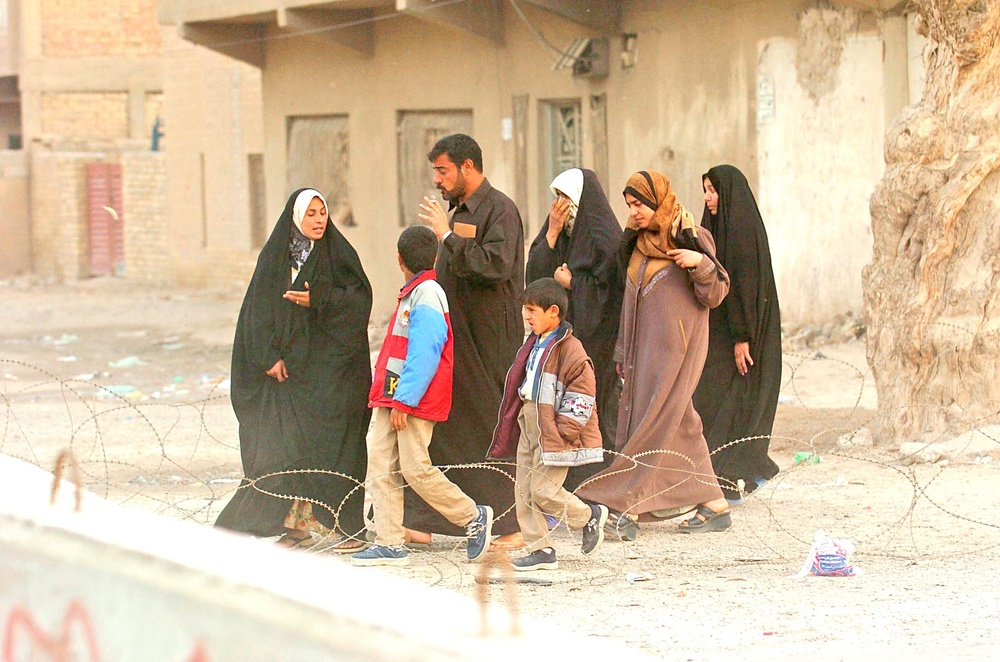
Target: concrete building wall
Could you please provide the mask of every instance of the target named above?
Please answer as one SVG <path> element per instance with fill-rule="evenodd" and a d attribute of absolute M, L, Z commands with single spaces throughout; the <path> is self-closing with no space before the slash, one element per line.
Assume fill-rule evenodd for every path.
<path fill-rule="evenodd" d="M 661 170 L 673 181 L 680 201 L 700 217 L 702 208 L 700 175 L 714 164 L 731 163 L 745 172 L 756 192 L 760 190 L 757 102 L 759 44 L 770 40 L 797 37 L 800 14 L 813 4 L 797 0 L 764 2 L 674 3 L 641 0 L 625 4 L 621 32 L 638 34 L 638 57 L 635 66 L 624 70 L 619 63 L 621 40 L 611 38 L 610 76 L 603 79 L 572 78 L 568 70 L 551 71 L 555 57 L 516 13 L 504 7 L 505 46 L 409 15 L 375 23 L 375 55 L 371 57 L 308 37 L 268 41 L 263 76 L 265 148 L 269 215 L 275 219 L 289 194 L 285 180 L 288 117 L 306 115 L 348 115 L 349 121 L 351 201 L 357 226 L 341 229 L 361 255 L 376 292 L 375 320 L 388 313 L 399 284 L 392 252 L 399 229 L 395 207 L 397 192 L 396 112 L 403 110 L 473 110 L 474 135 L 484 149 L 485 172 L 493 184 L 513 197 L 517 184 L 514 141 L 503 140 L 501 122 L 513 114 L 512 97 L 527 95 L 527 203 L 521 206 L 529 241 L 542 223 L 550 201 L 542 159 L 544 140 L 541 116 L 545 100 L 574 99 L 582 103 L 583 165 L 590 167 L 602 162 L 592 139 L 601 132 L 587 111 L 592 96 L 607 95 L 608 196 L 622 223 L 627 215 L 619 194 L 628 176 L 639 169 Z M 577 36 L 594 35 L 582 27 L 531 6 L 521 5 L 527 20 L 560 48 Z M 792 323 L 844 312 L 786 287 L 780 292 L 785 318 Z M 867 198 L 878 177 L 870 168 L 845 182 L 852 200 Z M 841 267 L 828 252 L 808 244 L 798 247 L 827 271 Z M 818 192 L 817 206 L 839 206 L 843 192 L 839 187 Z M 848 233 L 851 251 L 862 254 L 870 248 L 867 234 Z M 860 310 L 860 289 L 853 286 L 837 304 Z M 845 230 L 867 224 L 867 212 L 858 206 Z M 794 210 L 775 198 L 772 216 L 790 217 Z M 853 157 L 867 163 L 882 145 L 865 143 L 863 154 Z M 863 35 L 879 39 L 877 25 L 858 25 Z M 861 63 L 879 70 L 874 82 L 881 83 L 881 59 Z M 881 86 L 868 90 L 868 106 L 883 93 Z M 842 105 L 838 110 L 849 115 L 856 109 Z M 880 144 L 881 126 L 874 140 Z"/>
<path fill-rule="evenodd" d="M 764 84 L 773 86 L 773 119 L 759 118 L 758 134 L 759 174 L 758 203 L 768 231 L 783 320 L 793 324 L 825 322 L 846 311 L 859 316 L 862 310 L 861 270 L 871 259 L 870 196 L 884 169 L 883 140 L 885 115 L 882 95 L 882 40 L 874 36 L 846 38 L 840 61 L 820 63 L 833 79 L 829 91 L 816 100 L 801 83 L 800 68 L 807 66 L 797 54 L 802 42 L 794 40 L 771 40 L 762 45 L 759 74 Z"/>
<path fill-rule="evenodd" d="M 186 285 L 245 284 L 252 273 L 259 246 L 253 246 L 248 155 L 262 152 L 261 75 L 259 70 L 209 50 L 180 40 L 173 26 L 164 27 L 165 67 L 163 114 L 166 119 L 165 151 L 167 168 L 171 254 L 176 282 Z M 266 219 L 268 234 L 277 215 Z"/>
<path fill-rule="evenodd" d="M 31 269 L 31 231 L 29 213 L 29 203 L 28 170 L 24 151 L 0 150 L 0 201 L 3 201 L 3 212 L 0 216 L 0 235 L 3 239 L 0 243 L 0 278 L 7 278 L 25 273 Z"/>

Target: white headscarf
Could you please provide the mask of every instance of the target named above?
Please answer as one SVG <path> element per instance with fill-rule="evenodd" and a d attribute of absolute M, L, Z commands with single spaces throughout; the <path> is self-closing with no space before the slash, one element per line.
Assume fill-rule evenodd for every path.
<path fill-rule="evenodd" d="M 572 168 L 561 173 L 555 177 L 550 186 L 551 193 L 557 196 L 561 193 L 567 196 L 570 200 L 570 204 L 569 217 L 566 223 L 567 234 L 572 234 L 572 230 L 578 210 L 584 183 L 584 178 L 583 171 L 579 168 Z"/>
<path fill-rule="evenodd" d="M 294 278 L 298 271 L 305 262 L 314 245 L 314 241 L 307 238 L 302 232 L 302 224 L 305 214 L 314 198 L 319 198 L 328 209 L 324 195 L 313 189 L 305 189 L 296 196 L 292 212 L 292 220 L 298 233 L 292 231 L 290 239 L 290 254 L 294 263 L 292 269 Z"/>

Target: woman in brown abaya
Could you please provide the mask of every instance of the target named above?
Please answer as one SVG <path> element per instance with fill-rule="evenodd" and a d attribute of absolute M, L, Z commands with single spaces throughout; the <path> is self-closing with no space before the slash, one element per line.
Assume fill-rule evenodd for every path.
<path fill-rule="evenodd" d="M 634 519 L 659 520 L 695 510 L 695 515 L 680 525 L 683 532 L 720 531 L 731 527 L 730 512 L 713 470 L 700 419 L 692 404 L 692 395 L 699 381 L 707 350 L 709 310 L 719 305 L 728 292 L 729 276 L 715 258 L 713 236 L 696 225 L 691 214 L 678 203 L 667 178 L 661 173 L 642 171 L 629 178 L 624 194 L 630 213 L 623 242 L 623 255 L 627 261 L 627 277 L 615 360 L 625 380 L 619 410 L 615 458 L 610 467 L 583 484 L 576 492 L 582 499 L 606 505 L 618 515 L 608 521 L 624 540 L 634 537 Z"/>

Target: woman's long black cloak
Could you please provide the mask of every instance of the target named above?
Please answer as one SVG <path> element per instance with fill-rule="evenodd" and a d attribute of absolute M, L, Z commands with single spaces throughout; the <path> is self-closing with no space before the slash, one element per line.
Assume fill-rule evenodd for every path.
<path fill-rule="evenodd" d="M 757 204 L 745 176 L 732 165 L 720 165 L 709 170 L 707 176 L 719 194 L 718 212 L 714 216 L 705 208 L 702 223 L 715 237 L 718 258 L 731 277 L 729 296 L 710 315 L 710 338 L 707 359 L 693 402 L 702 419 L 715 471 L 728 499 L 737 499 L 736 480 L 743 479 L 748 493 L 757 488 L 756 479 L 771 479 L 778 471 L 778 466 L 767 456 L 780 387 L 782 366 L 780 312 L 767 235 Z M 744 377 L 738 373 L 734 356 L 735 343 L 749 342 L 753 365 Z M 739 442 L 729 446 L 730 442 L 750 437 L 763 437 Z"/>
<path fill-rule="evenodd" d="M 331 222 L 292 283 L 289 238 L 294 202 L 301 189 L 292 195 L 262 251 L 239 314 L 232 355 L 231 400 L 238 420 L 243 468 L 248 480 L 286 470 L 317 469 L 343 474 L 351 478 L 322 474 L 299 473 L 265 478 L 256 482 L 256 489 L 245 481 L 215 522 L 218 526 L 260 536 L 280 535 L 292 498 L 310 498 L 327 506 L 313 506 L 313 514 L 324 525 L 352 535 L 362 530 L 363 485 L 366 468 L 366 434 L 370 417 L 367 400 L 371 376 L 367 327 L 372 304 L 372 291 L 355 250 Z M 310 307 L 301 307 L 281 297 L 287 289 L 303 290 L 309 282 Z M 289 376 L 283 384 L 264 373 L 283 357 Z M 287 496 L 278 498 L 264 494 L 260 490 Z"/>
<path fill-rule="evenodd" d="M 569 308 L 564 317 L 573 325 L 574 334 L 581 342 L 594 364 L 597 381 L 597 410 L 605 449 L 614 451 L 621 385 L 613 358 L 624 291 L 624 277 L 618 266 L 618 253 L 622 230 L 595 173 L 588 169 L 582 169 L 584 182 L 572 235 L 562 230 L 553 248 L 549 247 L 546 237 L 549 225 L 548 217 L 531 245 L 526 266 L 526 283 L 552 275 L 565 262 L 572 274 Z M 587 465 L 571 469 L 564 485 L 572 491 L 580 482 L 603 468 L 608 463 Z"/>

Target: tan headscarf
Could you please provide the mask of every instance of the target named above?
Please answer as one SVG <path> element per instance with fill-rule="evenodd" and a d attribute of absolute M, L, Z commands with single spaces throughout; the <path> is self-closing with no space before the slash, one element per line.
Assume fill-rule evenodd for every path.
<path fill-rule="evenodd" d="M 680 247 L 675 240 L 684 230 L 690 230 L 691 235 L 697 239 L 698 227 L 691 213 L 676 201 L 676 196 L 671 187 L 669 179 L 663 174 L 653 171 L 641 171 L 631 175 L 622 194 L 631 194 L 655 212 L 647 229 L 641 229 L 630 217 L 625 227 L 638 231 L 637 248 L 642 254 L 652 258 L 667 259 L 667 251 Z"/>

